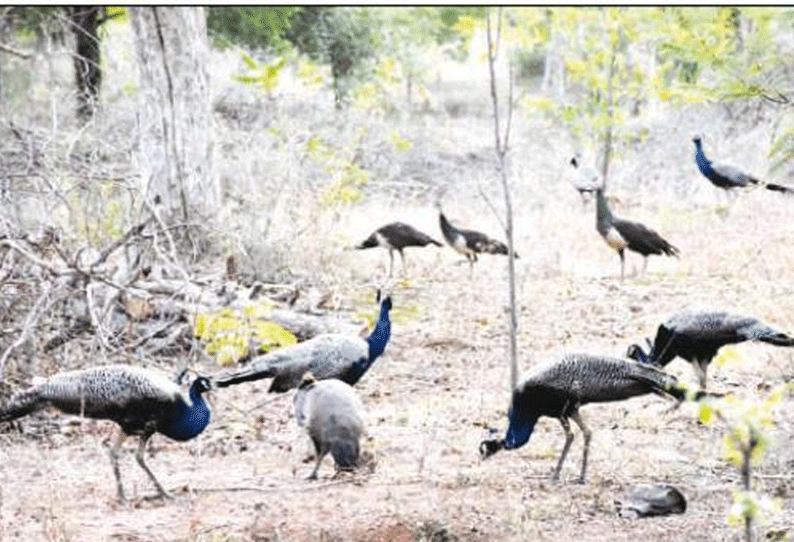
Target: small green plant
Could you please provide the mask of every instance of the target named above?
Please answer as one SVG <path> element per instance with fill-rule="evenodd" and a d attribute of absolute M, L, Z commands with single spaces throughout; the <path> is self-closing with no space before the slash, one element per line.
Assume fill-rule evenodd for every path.
<path fill-rule="evenodd" d="M 232 365 L 241 358 L 248 355 L 251 343 L 255 345 L 258 353 L 265 353 L 272 349 L 297 344 L 296 336 L 275 322 L 266 321 L 266 315 L 273 307 L 260 303 L 248 305 L 239 312 L 226 307 L 214 313 L 200 313 L 195 316 L 194 335 L 207 343 L 206 348 L 207 353 L 214 356 L 221 367 Z"/>
<path fill-rule="evenodd" d="M 787 392 L 791 390 L 791 385 L 781 385 L 762 395 L 756 394 L 747 397 L 727 396 L 718 403 L 701 402 L 700 411 L 700 418 L 703 423 L 710 423 L 717 418 L 727 429 L 725 436 L 725 458 L 732 465 L 739 469 L 741 476 L 741 486 L 734 491 L 733 504 L 728 515 L 729 524 L 743 527 L 745 540 L 749 542 L 753 540 L 754 525 L 780 509 L 780 503 L 769 496 L 752 490 L 752 467 L 758 464 L 771 444 L 772 433 L 776 425 L 775 412 Z"/>
<path fill-rule="evenodd" d="M 242 58 L 246 66 L 251 73 L 247 75 L 234 76 L 233 80 L 246 84 L 256 85 L 269 95 L 276 89 L 279 83 L 279 77 L 288 60 L 286 56 L 277 57 L 273 62 L 261 64 L 257 62 L 248 54 L 241 52 Z"/>
<path fill-rule="evenodd" d="M 357 152 L 361 147 L 368 131 L 365 126 L 355 134 L 351 143 L 345 147 L 338 149 L 331 146 L 318 136 L 311 137 L 306 143 L 305 147 L 307 155 L 314 161 L 322 166 L 325 172 L 330 176 L 332 180 L 323 193 L 321 200 L 324 206 L 351 205 L 359 202 L 364 198 L 361 188 L 369 183 L 369 173 L 357 163 Z"/>

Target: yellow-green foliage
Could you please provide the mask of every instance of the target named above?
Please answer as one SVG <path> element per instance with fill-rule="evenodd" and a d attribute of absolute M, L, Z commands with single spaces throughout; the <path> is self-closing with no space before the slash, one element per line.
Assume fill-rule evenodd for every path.
<path fill-rule="evenodd" d="M 129 23 L 129 13 L 126 7 L 114 6 L 107 6 L 106 9 L 106 16 L 107 20 L 116 23 L 125 24 Z"/>
<path fill-rule="evenodd" d="M 760 462 L 764 454 L 771 444 L 771 437 L 776 426 L 775 416 L 777 408 L 783 401 L 785 394 L 791 391 L 792 385 L 781 385 L 764 394 L 753 394 L 742 397 L 728 396 L 715 403 L 701 401 L 699 417 L 703 423 L 710 423 L 715 419 L 720 419 L 727 429 L 724 439 L 725 459 L 740 471 L 746 479 L 743 487 L 734 491 L 733 504 L 728 515 L 729 523 L 736 526 L 749 525 L 780 509 L 778 500 L 750 490 L 751 466 Z"/>
<path fill-rule="evenodd" d="M 280 57 L 270 63 L 261 65 L 255 61 L 252 57 L 242 51 L 241 56 L 246 66 L 252 74 L 248 75 L 234 76 L 233 80 L 246 84 L 258 85 L 261 89 L 269 93 L 277 87 L 279 83 L 279 76 L 282 70 L 287 65 L 287 56 Z"/>
<path fill-rule="evenodd" d="M 718 367 L 723 367 L 727 364 L 731 364 L 733 363 L 740 364 L 744 362 L 745 358 L 738 349 L 729 345 L 720 349 L 717 356 L 713 359 L 713 364 Z"/>
<path fill-rule="evenodd" d="M 196 315 L 194 335 L 206 343 L 206 350 L 208 354 L 215 356 L 218 363 L 223 366 L 232 365 L 249 353 L 249 340 L 258 346 L 258 353 L 268 352 L 270 349 L 292 345 L 298 343 L 295 335 L 279 325 L 265 319 L 267 313 L 272 309 L 272 305 L 267 303 L 259 303 L 246 306 L 241 312 L 226 308 L 211 314 L 201 313 Z"/>
<path fill-rule="evenodd" d="M 390 319 L 392 323 L 399 324 L 408 322 L 419 317 L 420 311 L 419 306 L 402 306 L 404 305 L 397 306 L 395 305 L 390 311 Z M 367 324 L 370 329 L 374 328 L 375 323 L 379 315 L 377 308 L 376 310 L 365 310 L 357 311 L 355 315 L 356 317 L 366 321 Z"/>
<path fill-rule="evenodd" d="M 405 152 L 410 149 L 412 145 L 411 141 L 402 137 L 396 129 L 392 132 L 392 141 L 396 150 L 399 152 Z"/>
<path fill-rule="evenodd" d="M 326 172 L 333 179 L 322 195 L 322 203 L 327 206 L 340 205 L 349 205 L 357 203 L 363 199 L 363 195 L 360 189 L 369 182 L 369 174 L 356 162 L 355 157 L 368 130 L 364 126 L 356 135 L 349 145 L 340 149 L 333 148 L 316 135 L 306 142 L 306 152 L 317 163 L 323 165 Z"/>

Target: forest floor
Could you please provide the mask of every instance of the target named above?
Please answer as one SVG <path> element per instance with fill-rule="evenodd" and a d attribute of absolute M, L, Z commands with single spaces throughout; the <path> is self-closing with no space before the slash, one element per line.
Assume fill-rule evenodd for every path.
<path fill-rule="evenodd" d="M 344 249 L 387 221 L 403 220 L 440 239 L 432 197 L 380 200 L 371 194 L 333 225 L 334 242 L 322 264 L 323 281 L 342 300 L 372 296 L 376 285 L 390 286 L 396 316 L 388 349 L 357 386 L 367 411 L 368 435 L 362 446 L 373 459 L 357 474 L 333 479 L 333 460 L 326 458 L 316 483 L 305 480 L 313 465 L 302 462 L 310 445 L 294 424 L 291 394 L 267 395 L 268 380 L 217 391 L 211 426 L 193 442 L 177 443 L 155 435 L 147 462 L 175 499 L 150 499 L 155 489 L 134 461 L 132 440 L 125 447 L 121 474 L 132 503 L 117 503 L 107 446 L 114 424 L 68 418 L 54 413 L 20 422 L 27 432 L 0 434 L 0 540 L 103 541 L 458 541 L 582 540 L 602 541 L 667 540 L 740 540 L 741 530 L 727 521 L 734 491 L 739 488 L 740 472 L 725 460 L 723 424 L 699 424 L 697 408 L 690 403 L 671 411 L 671 402 L 655 396 L 584 407 L 582 413 L 593 432 L 587 484 L 575 484 L 582 452 L 579 430 L 557 485 L 548 480 L 565 438 L 558 421 L 542 418 L 527 446 L 481 461 L 477 447 L 491 427 L 504 432 L 509 397 L 506 312 L 507 268 L 504 257 L 483 256 L 472 272 L 448 246 L 407 250 L 404 273 L 397 257 L 394 281 L 387 280 L 388 256 L 384 250 L 354 251 Z M 619 280 L 619 258 L 596 234 L 594 204 L 584 205 L 565 179 L 570 142 L 538 126 L 516 124 L 512 165 L 516 230 L 520 366 L 523 374 L 536 363 L 573 351 L 622 357 L 628 345 L 654 336 L 657 325 L 670 313 L 689 306 L 710 307 L 755 315 L 785 331 L 794 332 L 794 199 L 758 189 L 726 199 L 695 170 L 691 137 L 702 124 L 691 111 L 686 117 L 666 116 L 650 127 L 650 138 L 615 164 L 613 213 L 648 224 L 680 249 L 680 258 L 652 257 L 643 276 L 641 257 L 629 252 L 626 280 Z M 479 193 L 483 186 L 498 208 L 502 198 L 493 174 L 464 164 L 487 155 L 492 133 L 488 116 L 416 127 L 414 149 L 404 160 L 419 156 L 432 165 L 456 156 L 464 166 L 445 177 L 433 170 L 435 194 L 442 194 L 446 214 L 463 225 L 503 238 L 496 220 Z M 775 410 L 771 444 L 753 472 L 755 489 L 780 500 L 780 507 L 759 530 L 760 536 L 779 530 L 794 538 L 794 401 L 788 396 Z M 740 344 L 711 366 L 709 388 L 748 397 L 794 378 L 794 352 L 765 345 Z M 634 484 L 657 482 L 675 485 L 689 500 L 685 514 L 650 519 L 623 519 L 615 508 Z M 760 141 L 768 123 L 736 132 L 725 119 L 707 135 L 722 143 L 720 158 L 764 172 Z M 689 385 L 697 383 L 692 368 L 680 359 L 667 369 Z M 322 240 L 298 248 L 308 261 Z M 54 427 L 37 434 L 32 427 L 44 418 Z M 202 370 L 211 375 L 217 368 L 208 360 Z"/>

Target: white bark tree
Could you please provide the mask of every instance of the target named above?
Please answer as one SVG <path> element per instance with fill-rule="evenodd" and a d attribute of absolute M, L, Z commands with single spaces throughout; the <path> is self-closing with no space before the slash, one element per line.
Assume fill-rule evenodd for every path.
<path fill-rule="evenodd" d="M 149 204 L 160 198 L 166 218 L 184 220 L 205 218 L 214 214 L 220 204 L 220 186 L 213 167 L 212 111 L 209 76 L 209 48 L 204 7 L 139 7 L 129 8 L 138 58 L 140 104 L 139 115 L 140 143 L 138 149 L 138 159 L 142 177 L 142 195 Z"/>

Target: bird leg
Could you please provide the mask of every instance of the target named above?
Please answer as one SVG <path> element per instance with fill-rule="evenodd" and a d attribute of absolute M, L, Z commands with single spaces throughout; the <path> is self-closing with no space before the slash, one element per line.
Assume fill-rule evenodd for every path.
<path fill-rule="evenodd" d="M 319 450 L 316 454 L 316 459 L 315 466 L 312 472 L 307 478 L 307 480 L 317 480 L 319 468 L 322 460 L 328 451 L 321 453 Z"/>
<path fill-rule="evenodd" d="M 109 452 L 113 470 L 116 480 L 118 497 L 119 501 L 124 502 L 125 500 L 124 492 L 121 480 L 118 458 L 119 458 L 119 452 L 123 443 L 128 437 L 120 428 L 115 442 L 111 447 Z"/>
<path fill-rule="evenodd" d="M 157 489 L 161 498 L 170 498 L 170 495 L 165 490 L 145 463 L 144 458 L 145 446 L 151 436 L 151 433 L 145 433 L 139 437 L 139 445 L 135 456 L 137 461 L 141 468 L 145 471 L 152 481 Z"/>
<path fill-rule="evenodd" d="M 571 445 L 574 439 L 574 435 L 570 427 L 570 423 L 566 417 L 560 417 L 559 420 L 562 425 L 566 435 L 566 440 L 562 451 L 556 467 L 552 475 L 552 480 L 558 481 L 561 469 L 566 456 Z"/>
<path fill-rule="evenodd" d="M 621 248 L 617 251 L 620 257 L 621 263 L 621 283 L 624 279 L 624 273 L 625 261 L 624 250 L 625 249 Z"/>
<path fill-rule="evenodd" d="M 647 266 L 648 257 L 644 255 L 643 262 L 642 275 L 644 276 L 646 272 Z"/>
<path fill-rule="evenodd" d="M 390 266 L 389 277 L 391 277 L 393 272 L 393 259 L 394 261 L 393 254 L 393 250 L 391 249 L 389 249 L 390 261 Z"/>
<path fill-rule="evenodd" d="M 578 483 L 583 484 L 585 483 L 585 478 L 588 455 L 589 447 L 592 434 L 590 430 L 586 427 L 580 414 L 577 409 L 571 416 L 571 417 L 576 423 L 582 431 L 584 441 L 582 465 L 579 480 L 578 478 Z"/>
<path fill-rule="evenodd" d="M 707 386 L 707 369 L 709 360 L 698 359 L 695 364 L 698 374 L 700 389 L 704 391 Z"/>
<path fill-rule="evenodd" d="M 404 254 L 402 249 L 399 249 L 399 253 L 401 258 L 402 268 L 402 273 L 404 277 L 405 275 L 405 263 Z"/>
<path fill-rule="evenodd" d="M 328 452 L 328 449 L 323 449 L 319 441 L 315 437 L 310 435 L 310 438 L 314 446 L 315 452 L 315 466 L 312 472 L 307 478 L 307 480 L 316 480 L 321 461 Z"/>

